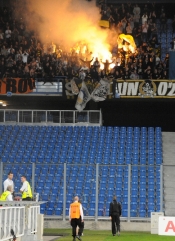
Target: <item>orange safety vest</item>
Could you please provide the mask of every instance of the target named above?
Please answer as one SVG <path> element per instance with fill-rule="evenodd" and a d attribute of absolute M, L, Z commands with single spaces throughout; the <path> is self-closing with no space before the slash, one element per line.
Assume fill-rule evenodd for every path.
<path fill-rule="evenodd" d="M 76 202 L 75 202 L 71 204 L 70 205 L 70 213 L 71 219 L 75 219 L 73 218 L 79 219 L 80 217 L 80 203 Z"/>

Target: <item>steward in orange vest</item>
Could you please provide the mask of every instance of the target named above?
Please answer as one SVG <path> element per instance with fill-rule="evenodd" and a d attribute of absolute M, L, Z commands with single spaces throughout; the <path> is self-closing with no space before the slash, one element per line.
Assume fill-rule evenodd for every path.
<path fill-rule="evenodd" d="M 73 241 L 77 240 L 76 239 L 76 238 L 80 240 L 81 240 L 81 236 L 76 236 L 76 230 L 77 226 L 80 226 L 83 221 L 84 215 L 83 216 L 83 211 L 81 203 L 78 202 L 79 199 L 77 195 L 74 199 L 74 201 L 71 205 L 70 203 L 69 214 L 69 219 L 72 227 L 72 231 Z"/>

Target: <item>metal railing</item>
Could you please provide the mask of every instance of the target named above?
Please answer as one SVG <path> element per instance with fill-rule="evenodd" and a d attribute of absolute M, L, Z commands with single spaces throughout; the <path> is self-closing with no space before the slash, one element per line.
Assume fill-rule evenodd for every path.
<path fill-rule="evenodd" d="M 42 187 L 42 191 L 40 197 L 41 201 L 50 201 L 53 195 L 58 195 L 54 205 L 54 211 L 50 214 L 46 213 L 49 209 L 49 202 L 45 209 L 45 216 L 49 215 L 49 219 L 55 217 L 50 215 L 55 215 L 64 220 L 68 217 L 69 204 L 73 201 L 73 197 L 77 195 L 81 198 L 85 212 L 85 216 L 89 216 L 96 221 L 100 219 L 105 219 L 108 215 L 109 202 L 112 201 L 112 196 L 117 195 L 119 203 L 121 202 L 123 210 L 123 215 L 122 219 L 129 221 L 132 220 L 150 218 L 150 211 L 164 211 L 163 198 L 163 165 L 115 165 L 93 164 L 84 164 L 76 163 L 72 164 L 68 163 L 56 163 L 58 164 L 49 163 L 49 165 L 45 163 L 35 163 L 22 164 L 27 166 L 25 174 L 32 187 L 32 190 L 38 192 L 40 180 L 48 180 L 54 189 L 49 188 L 47 194 L 45 186 Z M 145 202 L 145 217 L 140 216 L 140 211 L 138 206 L 134 211 L 130 202 L 138 202 L 132 200 L 134 191 L 132 175 L 136 166 L 139 170 L 145 166 L 146 173 L 151 167 L 154 175 L 154 180 L 152 180 L 152 187 L 149 187 L 148 172 L 145 178 L 145 191 L 148 195 L 148 191 L 154 192 L 158 189 L 159 194 L 153 194 L 153 203 L 159 203 L 159 209 L 148 210 L 149 200 L 144 199 L 141 203 Z M 6 177 L 8 172 L 8 168 L 11 164 L 1 162 L 0 165 L 1 170 L 0 183 L 0 188 L 2 191 L 2 182 Z M 21 185 L 20 182 L 20 173 L 14 176 L 15 187 L 16 185 L 18 191 Z M 102 189 L 105 189 L 105 203 L 100 203 L 100 197 Z M 138 190 L 140 187 L 140 178 L 138 173 L 135 183 Z M 106 176 L 107 178 L 104 188 L 101 187 L 102 179 Z M 92 215 L 90 204 L 94 204 L 94 211 Z M 86 171 L 86 179 L 83 178 L 85 174 L 81 174 L 81 170 Z M 59 214 L 55 211 L 57 208 L 62 211 Z M 122 175 L 118 172 L 121 167 L 123 171 Z M 107 168 L 108 175 L 102 171 Z M 83 187 L 79 186 L 79 181 L 82 181 Z M 156 172 L 159 173 L 159 178 L 156 177 Z M 135 199 L 140 199 L 137 196 L 135 193 Z M 43 199 L 43 193 L 44 195 L 47 200 Z M 19 164 L 13 164 L 12 171 L 14 166 Z M 33 175 L 28 175 L 29 171 Z M 120 187 L 121 192 L 117 192 Z M 86 194 L 85 189 L 89 189 Z M 130 215 L 133 211 L 135 215 Z M 91 167 L 88 174 L 88 168 Z M 48 170 L 44 173 L 44 169 Z M 119 181 L 120 177 L 123 181 Z M 111 187 L 109 183 L 113 184 Z M 106 191 L 109 189 L 110 193 Z M 100 207 L 101 204 L 104 206 Z M 40 175 L 38 172 L 39 169 Z"/>
<path fill-rule="evenodd" d="M 37 221 L 37 215 L 40 214 L 40 206 L 32 206 L 28 208 L 28 221 L 27 219 L 28 231 L 29 229 L 31 234 L 35 234 L 37 231 L 37 224 L 36 219 Z"/>
<path fill-rule="evenodd" d="M 4 123 L 5 124 L 25 124 L 27 125 L 32 124 L 43 125 L 47 124 L 52 125 L 60 125 L 64 126 L 67 125 L 71 126 L 69 125 L 75 126 L 73 125 L 87 126 L 91 125 L 100 126 L 102 125 L 102 115 L 101 110 L 97 110 L 85 111 L 80 112 L 71 110 L 13 110 L 15 109 L 11 110 L 5 109 L 7 110 L 0 110 L 0 124 Z"/>
<path fill-rule="evenodd" d="M 13 230 L 15 234 L 16 237 L 20 237 L 24 235 L 25 223 L 25 208 L 24 206 L 22 207 L 1 207 L 0 210 L 0 240 L 4 240 L 3 241 L 12 239 L 13 237 L 11 233 L 11 230 Z"/>

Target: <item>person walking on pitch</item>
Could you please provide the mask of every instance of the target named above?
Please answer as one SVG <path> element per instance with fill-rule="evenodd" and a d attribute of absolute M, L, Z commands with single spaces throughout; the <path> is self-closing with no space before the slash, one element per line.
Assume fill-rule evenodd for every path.
<path fill-rule="evenodd" d="M 84 222 L 84 216 L 82 207 L 81 203 L 78 202 L 79 200 L 78 196 L 75 196 L 74 198 L 74 202 L 70 204 L 69 213 L 69 219 L 72 227 L 72 231 L 73 241 L 77 240 L 76 239 L 76 238 L 81 241 L 81 233 L 80 233 L 81 231 L 79 230 L 79 234 L 80 235 L 76 236 L 76 230 L 78 226 L 81 227 L 81 222 Z"/>
<path fill-rule="evenodd" d="M 109 211 L 109 215 L 111 219 L 112 225 L 112 233 L 114 237 L 116 235 L 116 231 L 118 236 L 120 236 L 120 222 L 121 210 L 121 206 L 119 202 L 117 202 L 117 199 L 115 195 L 113 198 L 113 200 L 110 204 Z M 116 229 L 117 226 L 117 230 Z"/>

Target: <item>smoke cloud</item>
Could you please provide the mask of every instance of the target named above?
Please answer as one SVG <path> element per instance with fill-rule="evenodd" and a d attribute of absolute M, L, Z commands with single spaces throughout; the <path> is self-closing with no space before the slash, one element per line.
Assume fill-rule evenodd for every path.
<path fill-rule="evenodd" d="M 28 0 L 26 5 L 23 10 L 25 21 L 30 29 L 35 30 L 39 36 L 42 42 L 51 41 L 64 43 L 66 45 L 70 45 L 71 42 L 74 43 L 81 40 L 84 40 L 92 42 L 97 39 L 102 39 L 102 41 L 105 41 L 107 37 L 107 32 L 102 30 L 98 27 L 98 23 L 100 18 L 99 9 L 95 5 L 95 1 L 88 2 L 84 0 L 35 0 Z"/>

